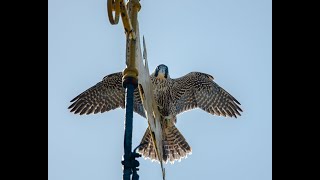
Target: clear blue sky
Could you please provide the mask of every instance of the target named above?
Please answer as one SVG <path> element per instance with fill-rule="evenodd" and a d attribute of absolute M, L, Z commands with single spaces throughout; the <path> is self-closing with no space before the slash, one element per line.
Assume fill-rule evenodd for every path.
<path fill-rule="evenodd" d="M 146 37 L 150 72 L 159 64 L 167 64 L 171 77 L 176 78 L 193 71 L 205 72 L 214 76 L 216 82 L 239 100 L 245 113 L 239 118 L 235 119 L 213 116 L 198 109 L 179 115 L 177 125 L 193 150 L 193 154 L 179 163 L 165 165 L 168 180 L 178 179 L 255 180 L 271 180 L 272 170 L 272 118 L 271 101 L 272 29 L 271 0 L 206 0 L 202 1 L 186 0 L 182 1 L 162 0 L 141 0 L 142 7 L 139 16 L 141 34 Z M 49 0 L 48 27 L 49 72 L 48 77 L 49 83 L 48 100 L 49 104 L 48 131 L 48 154 L 49 180 L 122 180 L 121 158 L 123 154 L 124 110 L 120 109 L 101 114 L 81 116 L 70 113 L 67 109 L 70 100 L 83 91 L 99 82 L 105 75 L 125 69 L 125 38 L 121 21 L 115 27 L 108 22 L 106 7 L 107 0 Z M 152 179 L 161 180 L 161 171 L 158 163 L 140 158 L 140 180 Z M 134 118 L 133 147 L 138 145 L 147 127 L 147 121 L 135 113 Z"/>

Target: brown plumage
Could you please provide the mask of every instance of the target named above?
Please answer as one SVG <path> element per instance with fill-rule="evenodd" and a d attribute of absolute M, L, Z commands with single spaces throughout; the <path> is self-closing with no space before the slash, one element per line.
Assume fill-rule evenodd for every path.
<path fill-rule="evenodd" d="M 163 159 L 165 163 L 169 161 L 172 163 L 176 160 L 180 160 L 190 154 L 192 150 L 183 136 L 175 126 L 177 114 L 196 108 L 199 108 L 213 115 L 235 117 L 240 116 L 242 111 L 239 106 L 240 104 L 235 98 L 213 81 L 214 78 L 210 75 L 199 72 L 192 72 L 182 77 L 175 79 L 170 78 L 167 65 L 159 65 L 150 77 L 154 87 L 154 96 L 158 105 L 158 109 L 161 115 L 161 120 L 163 139 Z M 102 113 L 119 107 L 124 108 L 125 100 L 125 90 L 122 86 L 122 73 L 118 72 L 104 77 L 103 80 L 74 98 L 71 102 L 73 102 L 68 108 L 76 114 L 88 114 L 101 112 Z M 152 160 L 158 160 L 156 156 L 155 149 L 151 140 L 151 135 L 147 129 L 141 142 L 142 146 L 138 150 L 143 156 Z M 138 89 L 134 90 L 134 111 L 144 117 L 145 115 L 142 103 L 139 94 Z"/>
<path fill-rule="evenodd" d="M 101 113 L 115 109 L 120 107 L 123 108 L 125 107 L 125 90 L 122 86 L 122 72 L 118 72 L 105 76 L 102 81 L 93 86 L 76 97 L 69 102 L 73 102 L 68 108 L 70 111 L 80 115 L 87 114 L 95 113 L 94 114 L 101 112 Z M 138 89 L 135 89 L 134 94 L 134 111 L 144 117 L 145 115 L 142 103 L 140 97 Z"/>

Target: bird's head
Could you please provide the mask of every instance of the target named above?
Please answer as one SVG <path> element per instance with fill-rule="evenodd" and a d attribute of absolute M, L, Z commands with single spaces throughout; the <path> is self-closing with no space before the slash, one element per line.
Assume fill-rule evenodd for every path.
<path fill-rule="evenodd" d="M 169 78 L 169 74 L 168 67 L 165 65 L 164 64 L 160 64 L 160 66 L 159 64 L 155 70 L 154 75 L 154 76 L 159 79 L 164 79 L 165 77 L 165 79 Z"/>

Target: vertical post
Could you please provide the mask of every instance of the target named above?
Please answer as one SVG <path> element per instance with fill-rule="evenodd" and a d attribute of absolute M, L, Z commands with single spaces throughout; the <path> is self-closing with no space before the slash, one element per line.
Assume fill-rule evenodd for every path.
<path fill-rule="evenodd" d="M 133 93 L 135 88 L 133 84 L 127 82 L 127 84 L 125 84 L 126 88 L 126 105 L 125 124 L 124 143 L 124 157 L 123 166 L 124 164 L 123 173 L 123 180 L 130 180 L 130 177 L 132 173 L 131 159 L 132 153 L 131 154 L 132 145 L 132 141 L 133 113 Z"/>
<path fill-rule="evenodd" d="M 142 156 L 134 151 L 142 145 L 138 145 L 133 152 L 131 152 L 132 146 L 133 112 L 133 96 L 135 88 L 137 88 L 138 84 L 138 71 L 136 67 L 136 44 L 139 40 L 137 41 L 135 32 L 138 28 L 137 17 L 138 12 L 141 7 L 139 0 L 130 0 L 126 5 L 124 0 L 108 0 L 108 15 L 110 23 L 114 25 L 118 23 L 120 14 L 125 31 L 126 37 L 126 63 L 127 67 L 123 72 L 123 78 L 122 80 L 123 86 L 126 90 L 126 97 L 125 101 L 126 107 L 125 123 L 124 144 L 124 154 L 122 163 L 123 165 L 123 180 L 130 180 L 130 175 L 132 174 L 132 180 L 139 180 L 139 175 L 137 174 L 139 163 L 135 158 Z"/>
<path fill-rule="evenodd" d="M 127 5 L 130 11 L 129 15 L 133 28 L 133 30 L 126 32 L 127 44 L 127 61 L 126 59 L 127 66 L 123 73 L 123 85 L 126 89 L 126 108 L 125 123 L 124 146 L 124 160 L 122 161 L 123 167 L 123 180 L 130 180 L 131 173 L 133 173 L 132 180 L 138 180 L 139 178 L 137 171 L 137 167 L 139 166 L 139 162 L 135 158 L 140 156 L 136 153 L 131 151 L 132 147 L 132 143 L 133 109 L 133 97 L 134 89 L 137 88 L 138 82 L 138 71 L 135 66 L 136 48 L 136 40 L 134 35 L 134 31 L 136 27 L 137 18 L 137 14 L 140 9 L 140 4 L 138 0 L 130 0 Z M 125 14 L 121 14 L 123 19 L 125 19 Z M 123 8 L 125 8 L 121 1 L 120 2 Z M 123 24 L 126 25 L 126 23 Z"/>

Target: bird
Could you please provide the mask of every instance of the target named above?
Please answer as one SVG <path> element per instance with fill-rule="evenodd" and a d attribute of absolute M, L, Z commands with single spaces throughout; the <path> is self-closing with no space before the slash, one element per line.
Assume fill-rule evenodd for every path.
<path fill-rule="evenodd" d="M 213 76 L 200 72 L 191 72 L 181 77 L 175 79 L 170 77 L 169 70 L 166 65 L 160 63 L 149 77 L 153 85 L 153 92 L 157 107 L 160 113 L 160 121 L 163 137 L 163 158 L 162 156 L 163 163 L 179 161 L 192 153 L 192 149 L 176 126 L 177 120 L 177 115 L 190 110 L 198 108 L 212 115 L 237 118 L 243 111 L 240 107 L 241 103 L 215 82 Z M 72 113 L 83 115 L 83 114 L 102 113 L 118 108 L 125 109 L 125 89 L 122 85 L 122 72 L 117 72 L 106 76 L 98 83 L 77 96 L 70 101 L 72 103 L 68 108 Z M 151 135 L 149 129 L 147 128 L 141 141 L 138 151 L 144 158 L 148 158 L 153 161 L 159 161 L 156 154 L 156 150 L 152 142 Z M 134 112 L 146 118 L 142 102 L 140 96 L 138 88 L 134 89 L 133 108 Z"/>

